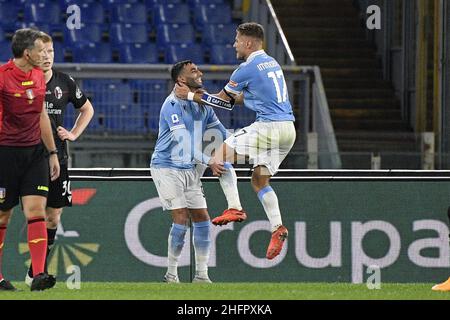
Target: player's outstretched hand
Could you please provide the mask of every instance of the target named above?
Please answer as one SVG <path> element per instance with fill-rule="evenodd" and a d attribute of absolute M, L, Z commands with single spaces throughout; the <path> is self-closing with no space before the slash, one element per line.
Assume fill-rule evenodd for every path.
<path fill-rule="evenodd" d="M 174 89 L 175 94 L 178 98 L 183 100 L 187 100 L 188 92 L 189 94 L 190 90 L 188 86 L 184 84 L 178 83 L 176 83 Z"/>
<path fill-rule="evenodd" d="M 51 155 L 50 155 L 49 159 L 50 175 L 51 181 L 54 181 L 59 177 L 60 173 L 60 167 L 58 158 L 57 154 L 53 154 Z"/>
<path fill-rule="evenodd" d="M 75 141 L 77 137 L 71 132 L 67 130 L 61 126 L 60 125 L 57 129 L 57 133 L 60 139 L 64 141 L 64 140 Z"/>
<path fill-rule="evenodd" d="M 226 172 L 226 168 L 224 166 L 223 162 L 219 161 L 218 161 L 213 157 L 212 156 L 208 164 L 212 171 L 214 176 L 219 176 L 219 177 L 224 173 Z"/>

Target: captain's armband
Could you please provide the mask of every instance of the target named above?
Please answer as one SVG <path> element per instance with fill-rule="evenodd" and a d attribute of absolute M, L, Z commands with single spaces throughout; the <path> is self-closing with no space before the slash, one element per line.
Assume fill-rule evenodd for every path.
<path fill-rule="evenodd" d="M 208 105 L 212 107 L 216 107 L 221 108 L 228 110 L 232 110 L 234 106 L 234 99 L 230 100 L 232 101 L 227 101 L 215 96 L 208 94 L 210 93 L 204 92 L 202 95 L 201 99 L 202 103 Z"/>

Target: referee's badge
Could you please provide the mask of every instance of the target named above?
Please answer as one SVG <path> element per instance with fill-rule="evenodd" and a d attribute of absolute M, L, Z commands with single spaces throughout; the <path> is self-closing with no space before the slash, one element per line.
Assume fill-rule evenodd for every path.
<path fill-rule="evenodd" d="M 0 188 L 0 203 L 4 203 L 6 196 L 6 189 L 4 188 Z"/>
<path fill-rule="evenodd" d="M 32 89 L 27 89 L 25 92 L 28 99 L 29 100 L 33 100 L 35 97 L 34 93 Z"/>
<path fill-rule="evenodd" d="M 61 89 L 58 85 L 54 90 L 54 94 L 57 99 L 61 99 L 63 94 Z"/>

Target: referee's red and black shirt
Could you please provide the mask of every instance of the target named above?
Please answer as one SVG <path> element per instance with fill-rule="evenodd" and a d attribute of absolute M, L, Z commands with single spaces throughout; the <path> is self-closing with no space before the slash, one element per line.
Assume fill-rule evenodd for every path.
<path fill-rule="evenodd" d="M 12 60 L 0 67 L 0 145 L 5 146 L 31 146 L 39 144 L 41 139 L 40 120 L 40 115 L 43 109 L 43 105 L 46 87 L 43 71 L 37 67 L 28 72 L 21 71 Z"/>

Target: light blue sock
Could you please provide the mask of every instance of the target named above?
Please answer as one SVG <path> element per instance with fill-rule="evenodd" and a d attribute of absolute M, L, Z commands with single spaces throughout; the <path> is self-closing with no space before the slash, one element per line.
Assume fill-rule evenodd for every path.
<path fill-rule="evenodd" d="M 211 243 L 210 235 L 211 231 L 211 225 L 210 220 L 194 223 L 193 224 L 193 240 L 195 252 L 196 268 L 196 275 L 204 278 L 208 278 L 208 266 L 207 266 L 209 258 Z"/>
<path fill-rule="evenodd" d="M 177 276 L 178 259 L 181 254 L 185 241 L 185 236 L 187 229 L 186 225 L 182 225 L 173 223 L 169 233 L 168 242 L 168 273 L 172 274 Z"/>

